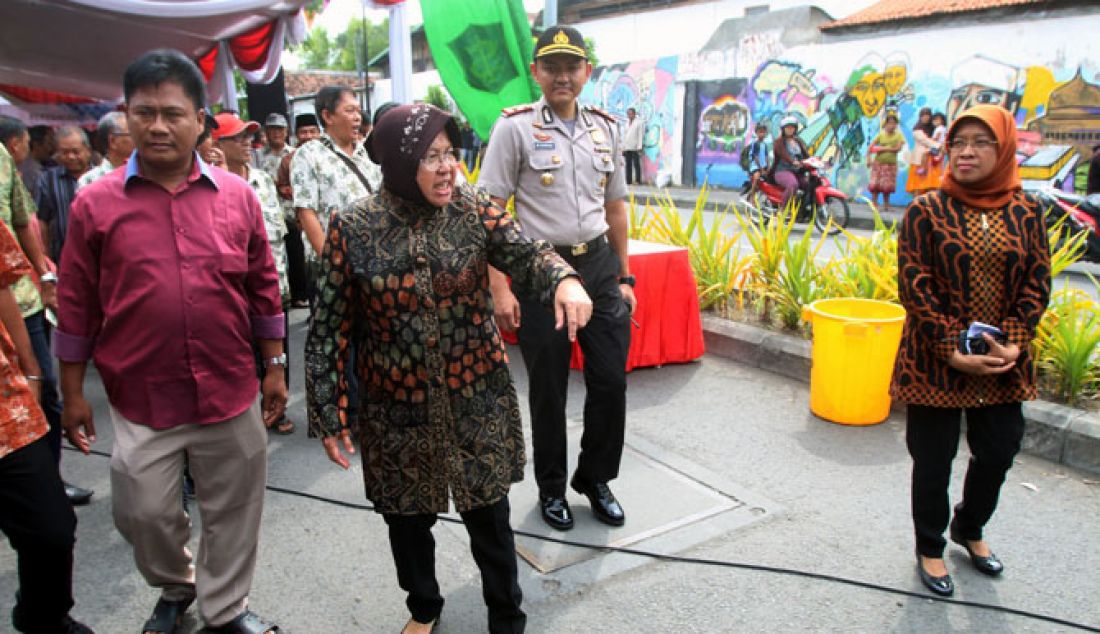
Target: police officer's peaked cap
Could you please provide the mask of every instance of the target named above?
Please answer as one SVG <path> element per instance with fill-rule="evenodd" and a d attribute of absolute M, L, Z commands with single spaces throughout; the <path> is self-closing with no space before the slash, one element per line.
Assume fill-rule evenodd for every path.
<path fill-rule="evenodd" d="M 587 54 L 583 37 L 577 29 L 567 26 L 555 26 L 545 30 L 537 41 L 534 55 L 536 59 L 550 55 L 559 54 L 571 55 L 587 60 Z"/>

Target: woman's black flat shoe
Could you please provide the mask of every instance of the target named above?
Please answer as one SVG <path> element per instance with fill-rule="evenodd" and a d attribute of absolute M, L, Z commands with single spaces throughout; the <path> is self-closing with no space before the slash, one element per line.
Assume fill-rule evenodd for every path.
<path fill-rule="evenodd" d="M 1004 571 L 1004 566 L 994 553 L 984 557 L 976 554 L 971 548 L 968 541 L 961 536 L 956 529 L 954 522 L 952 522 L 949 532 L 950 540 L 963 547 L 967 552 L 974 567 L 980 572 L 989 576 L 999 576 Z"/>
<path fill-rule="evenodd" d="M 953 595 L 954 591 L 954 585 L 950 574 L 939 577 L 934 576 L 928 573 L 923 567 L 921 557 L 918 552 L 917 559 L 917 569 L 921 581 L 932 593 L 945 597 L 949 597 Z"/>

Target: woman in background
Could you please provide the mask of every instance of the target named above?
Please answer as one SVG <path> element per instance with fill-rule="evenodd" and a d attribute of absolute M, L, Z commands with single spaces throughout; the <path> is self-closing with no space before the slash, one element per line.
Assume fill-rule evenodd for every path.
<path fill-rule="evenodd" d="M 945 149 L 933 139 L 935 128 L 931 118 L 933 114 L 931 108 L 925 107 L 920 110 L 918 121 L 912 130 L 913 138 L 913 145 L 910 155 L 910 166 L 905 190 L 916 196 L 939 188 L 943 177 L 943 168 L 942 163 L 938 166 L 931 165 L 930 158 L 932 151 L 941 152 Z"/>
<path fill-rule="evenodd" d="M 886 115 L 882 128 L 871 144 L 868 150 L 868 161 L 870 165 L 871 175 L 868 188 L 871 194 L 871 204 L 875 205 L 880 193 L 884 212 L 890 210 L 889 198 L 896 188 L 898 154 L 905 145 L 905 138 L 897 129 L 899 121 L 896 114 L 892 112 Z"/>

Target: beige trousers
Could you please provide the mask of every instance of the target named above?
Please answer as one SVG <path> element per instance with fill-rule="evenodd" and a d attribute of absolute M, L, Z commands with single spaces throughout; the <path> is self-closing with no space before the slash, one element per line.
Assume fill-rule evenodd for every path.
<path fill-rule="evenodd" d="M 267 468 L 267 437 L 258 402 L 238 416 L 220 423 L 204 425 L 184 425 L 160 431 L 129 421 L 111 407 L 115 439 L 111 465 L 111 475 L 114 521 L 121 534 L 133 547 L 136 566 L 150 586 L 162 589 L 162 597 L 171 601 L 197 596 L 201 617 L 208 626 L 221 626 L 246 610 L 256 560 Z M 181 505 L 182 475 L 185 455 L 195 483 L 196 497 L 202 525 L 196 561 L 186 547 L 191 535 L 191 522 Z"/>

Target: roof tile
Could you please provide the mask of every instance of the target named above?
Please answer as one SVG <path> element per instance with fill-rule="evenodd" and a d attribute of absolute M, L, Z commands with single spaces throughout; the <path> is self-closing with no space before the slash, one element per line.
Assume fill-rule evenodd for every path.
<path fill-rule="evenodd" d="M 881 1 L 847 17 L 822 26 L 821 30 L 830 30 L 838 28 L 876 24 L 948 14 L 972 12 L 1011 6 L 1033 4 L 1043 4 L 1046 0 L 881 0 Z"/>

